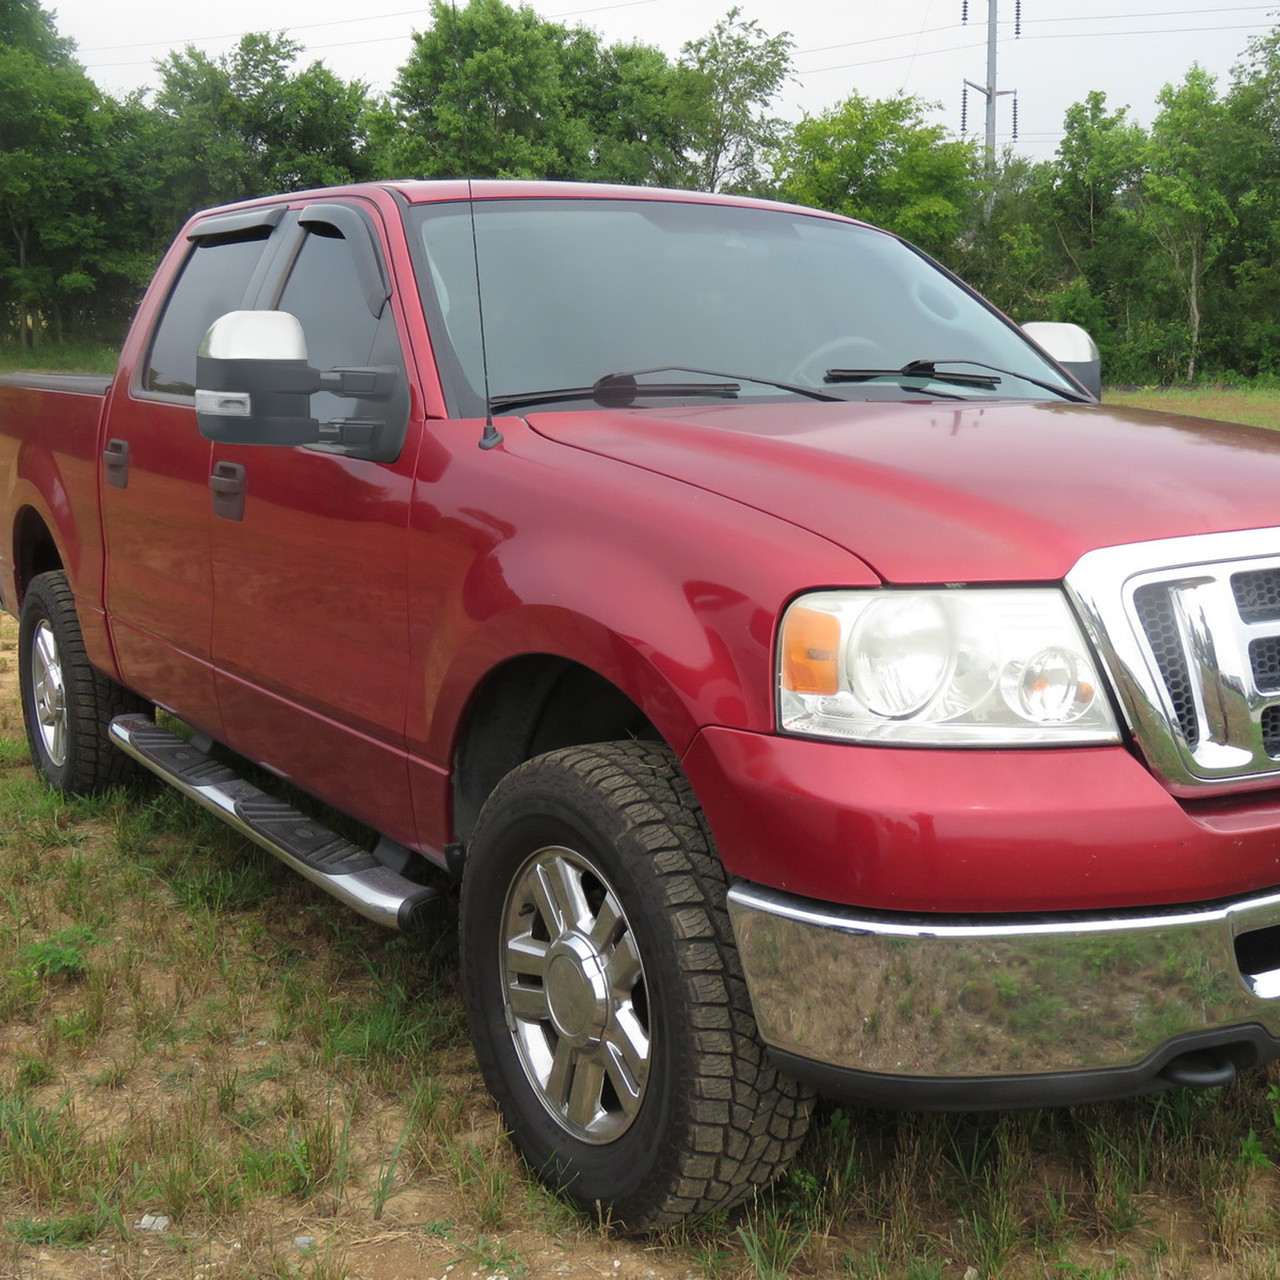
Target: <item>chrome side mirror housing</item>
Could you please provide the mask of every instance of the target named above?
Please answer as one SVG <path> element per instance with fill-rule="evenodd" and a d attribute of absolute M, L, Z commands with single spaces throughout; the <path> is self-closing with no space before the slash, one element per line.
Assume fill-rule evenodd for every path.
<path fill-rule="evenodd" d="M 345 420 L 321 424 L 310 413 L 310 397 L 320 390 L 359 401 L 390 402 L 401 374 L 393 367 L 337 368 L 325 373 L 309 366 L 303 328 L 295 316 L 281 311 L 233 311 L 222 316 L 208 329 L 197 352 L 195 405 L 199 431 L 208 440 L 225 443 L 287 446 L 317 444 L 375 450 L 385 425 L 381 420 Z"/>
<path fill-rule="evenodd" d="M 1028 322 L 1022 326 L 1024 333 L 1046 353 L 1071 374 L 1090 392 L 1097 398 L 1101 398 L 1102 389 L 1100 356 L 1097 346 L 1087 331 L 1073 323 L 1051 322 Z"/>

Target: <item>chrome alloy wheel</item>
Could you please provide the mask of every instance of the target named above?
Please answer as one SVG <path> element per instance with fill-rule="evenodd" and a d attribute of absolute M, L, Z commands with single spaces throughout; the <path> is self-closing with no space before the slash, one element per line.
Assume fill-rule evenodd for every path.
<path fill-rule="evenodd" d="M 651 1059 L 651 1037 L 647 988 L 636 939 L 614 890 L 590 859 L 565 847 L 540 848 L 525 861 L 513 881 L 504 907 L 500 957 L 506 1019 L 525 1074 L 542 1106 L 571 1136 L 593 1145 L 613 1142 L 632 1125 L 644 1100 Z"/>
<path fill-rule="evenodd" d="M 59 768 L 66 763 L 68 752 L 68 713 L 62 663 L 53 629 L 48 620 L 41 620 L 36 629 L 31 648 L 31 679 L 33 699 L 42 743 L 51 764 Z"/>

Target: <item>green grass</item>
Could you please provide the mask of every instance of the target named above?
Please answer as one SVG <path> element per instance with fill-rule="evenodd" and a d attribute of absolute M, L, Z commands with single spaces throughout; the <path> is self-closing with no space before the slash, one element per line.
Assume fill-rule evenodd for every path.
<path fill-rule="evenodd" d="M 48 343 L 29 349 L 14 343 L 0 343 L 0 372 L 30 371 L 109 374 L 114 372 L 119 354 L 118 348 L 106 344 L 87 342 L 71 342 L 62 344 Z"/>
<path fill-rule="evenodd" d="M 1103 404 L 1156 410 L 1171 413 L 1271 428 L 1280 428 L 1280 390 L 1245 387 L 1235 388 L 1194 387 L 1190 388 L 1148 388 L 1124 391 L 1104 389 Z"/>
<path fill-rule="evenodd" d="M 823 1105 L 795 1167 L 749 1206 L 630 1243 L 532 1183 L 509 1146 L 467 1046 L 451 922 L 425 941 L 398 937 L 343 911 L 193 806 L 166 792 L 120 793 L 72 804 L 48 795 L 17 748 L 0 759 L 0 1163 L 0 1276 L 43 1277 L 42 1250 L 67 1260 L 60 1274 L 158 1280 L 356 1280 L 365 1248 L 401 1258 L 399 1275 L 580 1275 L 617 1273 L 734 1280 L 780 1276 L 920 1280 L 978 1277 L 1275 1277 L 1280 1256 L 1280 1072 L 1254 1071 L 1214 1093 L 1176 1091 L 1117 1105 L 987 1116 L 878 1113 Z M 140 1233 L 135 1226 L 146 1213 L 170 1218 L 168 1232 Z M 0 740 L 18 734 L 14 709 L 0 706 Z"/>

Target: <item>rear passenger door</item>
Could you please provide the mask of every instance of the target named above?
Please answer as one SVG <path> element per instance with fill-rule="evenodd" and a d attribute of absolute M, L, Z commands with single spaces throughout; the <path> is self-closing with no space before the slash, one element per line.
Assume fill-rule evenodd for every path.
<path fill-rule="evenodd" d="M 217 444 L 212 451 L 212 475 L 227 499 L 212 518 L 213 654 L 228 743 L 403 843 L 416 839 L 408 783 L 404 728 L 408 649 L 406 542 L 414 459 L 404 441 L 419 438 L 408 426 L 410 389 L 377 214 L 370 205 L 354 201 L 306 206 L 298 216 L 278 272 L 258 304 L 289 312 L 302 322 L 311 366 L 323 370 L 343 366 L 395 368 L 395 389 L 389 402 L 361 402 L 321 393 L 312 398 L 312 414 L 322 422 L 363 423 L 375 439 L 369 447 L 335 445 L 276 447 Z"/>

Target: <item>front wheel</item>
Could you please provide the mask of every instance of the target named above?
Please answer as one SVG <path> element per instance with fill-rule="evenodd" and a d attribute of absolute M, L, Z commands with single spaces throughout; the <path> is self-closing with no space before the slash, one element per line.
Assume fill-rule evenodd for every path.
<path fill-rule="evenodd" d="M 25 592 L 20 617 L 19 646 L 19 675 L 22 705 L 30 752 L 38 771 L 51 786 L 66 793 L 89 794 L 125 781 L 137 774 L 131 759 L 111 745 L 106 731 L 113 716 L 150 709 L 147 703 L 92 667 L 86 654 L 73 595 L 64 572 L 54 570 L 34 577 Z"/>
<path fill-rule="evenodd" d="M 755 1028 L 724 902 L 724 875 L 700 810 L 672 754 L 661 745 L 633 742 L 560 750 L 527 762 L 501 782 L 483 809 L 467 854 L 462 892 L 462 966 L 471 1030 L 482 1070 L 517 1146 L 541 1178 L 585 1207 L 600 1206 L 617 1225 L 640 1231 L 739 1203 L 783 1169 L 807 1129 L 810 1094 L 769 1065 Z"/>

